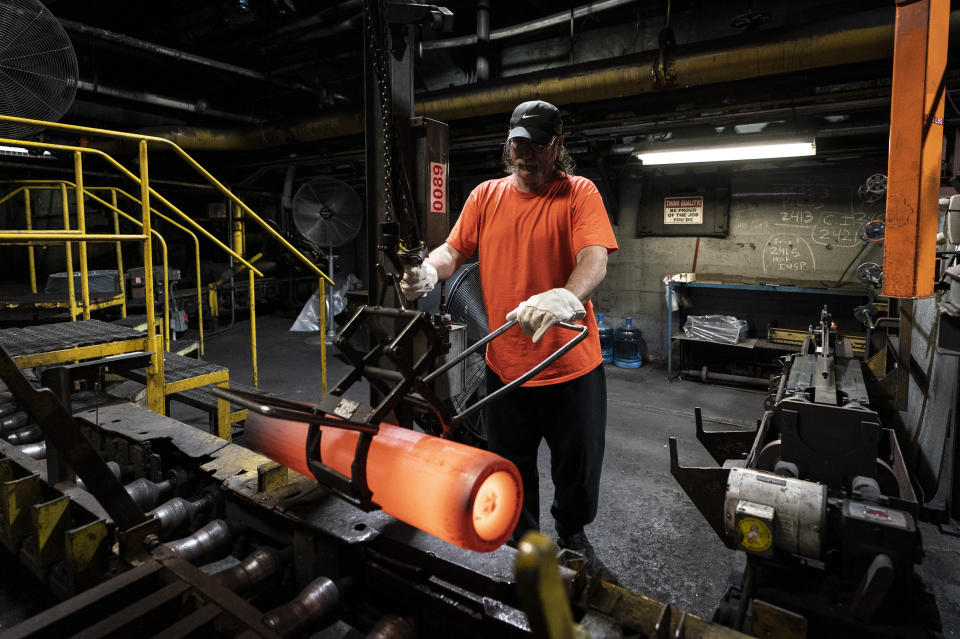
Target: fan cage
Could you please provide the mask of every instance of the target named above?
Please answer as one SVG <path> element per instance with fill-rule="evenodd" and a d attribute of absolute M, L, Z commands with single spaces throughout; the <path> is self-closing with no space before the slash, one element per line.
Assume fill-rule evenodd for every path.
<path fill-rule="evenodd" d="M 467 343 L 472 344 L 487 336 L 489 332 L 487 319 L 480 281 L 478 262 L 472 262 L 464 266 L 451 284 L 447 300 L 447 310 L 453 322 L 466 325 Z M 469 354 L 465 361 L 464 380 L 465 392 L 451 398 L 458 413 L 486 395 L 486 367 L 484 351 Z M 466 421 L 463 425 L 475 438 L 486 441 L 486 429 L 481 412 Z"/>
<path fill-rule="evenodd" d="M 293 200 L 293 217 L 296 228 L 305 239 L 321 247 L 338 247 L 353 239 L 360 231 L 363 220 L 363 210 L 360 198 L 354 189 L 344 182 L 333 178 L 316 178 L 303 184 L 297 191 Z"/>
<path fill-rule="evenodd" d="M 58 121 L 72 104 L 77 91 L 78 63 L 71 41 L 60 23 L 39 0 L 2 0 L 0 4 L 0 114 L 45 121 Z M 0 138 L 27 139 L 41 131 L 38 126 L 0 121 Z"/>

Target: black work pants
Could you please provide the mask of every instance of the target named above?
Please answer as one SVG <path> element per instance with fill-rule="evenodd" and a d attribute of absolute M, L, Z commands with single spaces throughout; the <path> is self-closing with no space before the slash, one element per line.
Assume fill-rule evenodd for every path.
<path fill-rule="evenodd" d="M 552 385 L 519 388 L 489 406 L 485 415 L 489 450 L 513 462 L 518 468 L 522 477 L 524 494 L 523 512 L 512 539 L 517 543 L 527 530 L 539 530 L 539 479 L 537 456 L 541 439 L 546 439 L 551 455 L 551 472 L 554 485 L 554 498 L 551 510 L 561 536 L 568 536 L 593 521 L 597 513 L 601 470 L 605 440 L 606 410 L 606 388 L 603 364 L 579 378 Z M 487 368 L 487 394 L 491 393 L 504 386 L 498 375 Z"/>

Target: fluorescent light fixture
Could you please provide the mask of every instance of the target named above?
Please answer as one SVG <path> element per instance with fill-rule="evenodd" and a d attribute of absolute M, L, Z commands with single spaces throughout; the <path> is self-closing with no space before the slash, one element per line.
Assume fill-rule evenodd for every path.
<path fill-rule="evenodd" d="M 803 141 L 727 146 L 710 146 L 672 150 L 652 151 L 644 151 L 634 154 L 647 166 L 658 165 L 694 163 L 702 163 L 809 156 L 816 155 L 816 145 L 814 140 Z"/>
<path fill-rule="evenodd" d="M 0 153 L 11 154 L 24 155 L 28 154 L 28 150 L 26 148 L 0 145 Z"/>

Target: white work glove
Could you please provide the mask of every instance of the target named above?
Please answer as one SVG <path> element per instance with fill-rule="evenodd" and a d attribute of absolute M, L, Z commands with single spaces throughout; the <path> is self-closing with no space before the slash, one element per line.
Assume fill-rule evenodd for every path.
<path fill-rule="evenodd" d="M 420 266 L 404 265 L 404 274 L 400 284 L 401 291 L 406 299 L 411 301 L 424 296 L 431 292 L 437 283 L 438 279 L 438 274 L 436 269 L 429 262 L 423 261 Z"/>
<path fill-rule="evenodd" d="M 560 322 L 583 319 L 587 314 L 579 298 L 566 288 L 554 288 L 539 294 L 533 295 L 505 316 L 507 321 L 517 320 L 524 334 L 533 336 L 532 340 L 535 344 L 541 339 L 548 328 Z"/>

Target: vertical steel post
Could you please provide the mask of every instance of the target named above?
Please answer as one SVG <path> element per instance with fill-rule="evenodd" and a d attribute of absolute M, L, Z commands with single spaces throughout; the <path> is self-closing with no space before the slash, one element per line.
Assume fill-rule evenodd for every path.
<path fill-rule="evenodd" d="M 79 312 L 76 303 L 76 295 L 73 275 L 72 242 L 65 242 L 65 257 L 66 265 L 69 306 L 71 321 L 75 321 Z M 62 213 L 65 231 L 70 231 L 69 208 L 69 197 L 66 183 L 60 183 Z"/>
<path fill-rule="evenodd" d="M 41 385 L 51 390 L 64 407 L 68 414 L 72 414 L 71 388 L 72 382 L 68 367 L 61 365 L 48 368 L 42 371 L 40 378 Z M 45 432 L 47 481 L 51 485 L 70 479 L 70 472 L 63 454 L 55 444 L 52 438 Z"/>
<path fill-rule="evenodd" d="M 319 324 L 322 338 L 320 341 L 321 365 L 321 391 L 324 396 L 327 391 L 327 360 L 326 337 L 323 333 L 326 322 L 326 301 L 325 297 L 326 283 L 324 279 L 320 277 L 319 284 Z"/>
<path fill-rule="evenodd" d="M 86 234 L 82 165 L 82 155 L 80 151 L 74 151 L 75 187 L 78 228 L 82 234 Z M 90 319 L 90 297 L 87 262 L 87 244 L 84 240 L 79 245 L 79 252 L 81 283 L 81 292 L 84 320 Z M 72 278 L 72 272 L 69 277 Z"/>
<path fill-rule="evenodd" d="M 245 244 L 244 231 L 243 212 L 241 208 L 237 206 L 230 200 L 229 205 L 232 211 L 231 217 L 232 225 L 233 250 L 241 256 L 245 255 Z"/>
<path fill-rule="evenodd" d="M 142 225 L 144 236 L 143 244 L 145 297 L 147 321 L 147 349 L 152 353 L 151 364 L 147 369 L 147 400 L 149 409 L 160 414 L 165 414 L 165 393 L 164 360 L 162 348 L 158 341 L 154 302 L 152 237 L 149 199 L 150 195 L 147 144 L 144 139 L 139 142 L 139 155 Z"/>
<path fill-rule="evenodd" d="M 121 305 L 121 314 L 123 318 L 127 318 L 127 313 L 125 289 L 125 281 L 122 256 L 122 242 L 116 241 L 116 251 L 118 274 L 120 291 L 123 301 Z M 113 213 L 114 229 L 115 234 L 119 235 L 120 233 L 118 214 L 115 209 Z M 116 209 L 118 204 L 116 187 L 110 189 L 112 206 Z"/>
<path fill-rule="evenodd" d="M 249 294 L 251 333 L 252 378 L 254 387 L 258 387 L 257 349 L 256 322 L 255 297 L 255 275 L 252 269 L 248 269 Z"/>
<path fill-rule="evenodd" d="M 37 294 L 35 258 L 34 245 L 32 240 L 28 245 L 28 266 L 32 294 Z M 25 216 L 26 230 L 32 230 L 32 220 L 31 201 L 30 188 L 24 187 L 25 203 Z"/>
<path fill-rule="evenodd" d="M 152 235 L 156 236 L 161 245 L 163 260 L 163 298 L 164 318 L 163 323 L 165 349 L 168 353 L 171 349 L 170 318 L 169 291 L 169 260 L 167 247 L 166 243 L 161 234 L 155 231 L 151 231 Z"/>
<path fill-rule="evenodd" d="M 933 295 L 935 272 L 940 166 L 942 146 L 946 64 L 950 3 L 946 0 L 897 0 L 894 45 L 890 135 L 883 272 L 883 295 L 908 299 Z"/>

